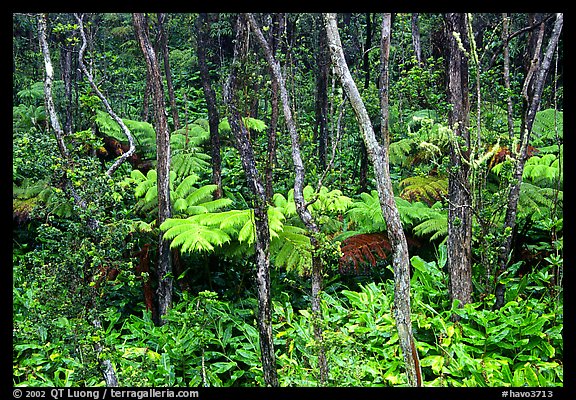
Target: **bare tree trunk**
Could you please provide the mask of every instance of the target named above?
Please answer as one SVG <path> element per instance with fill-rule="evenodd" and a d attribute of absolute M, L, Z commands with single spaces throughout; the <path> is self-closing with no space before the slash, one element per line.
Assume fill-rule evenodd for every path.
<path fill-rule="evenodd" d="M 270 266 L 270 235 L 267 214 L 266 192 L 256 168 L 256 163 L 253 149 L 248 137 L 248 133 L 237 107 L 235 97 L 237 82 L 237 71 L 239 64 L 246 54 L 247 50 L 247 26 L 244 18 L 239 17 L 236 24 L 236 40 L 234 48 L 234 57 L 230 74 L 224 88 L 224 99 L 229 111 L 228 120 L 234 136 L 248 184 L 254 195 L 255 202 L 254 209 L 256 237 L 255 245 L 257 270 L 256 277 L 258 296 L 258 323 L 263 372 L 266 385 L 275 387 L 279 385 L 277 375 L 271 321 L 271 296 L 269 270 Z"/>
<path fill-rule="evenodd" d="M 466 16 L 462 13 L 450 13 L 445 15 L 446 35 L 448 42 L 447 54 L 448 70 L 448 93 L 449 101 L 452 107 L 448 117 L 453 136 L 451 143 L 448 196 L 449 201 L 448 220 L 448 240 L 447 244 L 448 252 L 449 290 L 450 300 L 459 300 L 461 306 L 471 302 L 472 289 L 471 270 L 472 206 L 472 196 L 469 179 L 470 173 L 469 163 L 470 155 L 469 112 L 468 83 L 468 63 L 465 51 L 469 51 L 467 40 Z"/>
<path fill-rule="evenodd" d="M 419 67 L 422 67 L 423 64 L 421 46 L 420 33 L 418 23 L 419 13 L 412 13 L 412 22 L 411 26 L 412 32 L 412 39 L 416 60 Z"/>
<path fill-rule="evenodd" d="M 220 138 L 218 128 L 220 118 L 216 102 L 216 95 L 211 83 L 208 67 L 206 60 L 206 53 L 205 49 L 210 46 L 210 39 L 208 33 L 208 21 L 206 13 L 200 13 L 197 22 L 198 41 L 197 48 L 198 63 L 204 92 L 207 104 L 211 145 L 212 177 L 212 182 L 218 187 L 214 194 L 214 198 L 222 198 L 222 192 Z"/>
<path fill-rule="evenodd" d="M 70 164 L 70 158 L 63 139 L 64 133 L 59 122 L 55 108 L 52 93 L 52 86 L 54 77 L 54 73 L 48 46 L 46 35 L 47 28 L 46 25 L 46 14 L 38 14 L 38 28 L 40 47 L 43 53 L 45 69 L 45 76 L 44 89 L 46 109 L 50 118 L 51 125 L 54 131 L 61 156 Z M 112 387 L 118 387 L 118 382 L 115 371 L 110 361 L 106 359 L 101 363 L 102 372 L 107 386 Z M 77 194 L 64 173 L 66 181 L 66 186 L 71 192 L 77 205 L 83 209 L 87 207 L 86 202 Z M 88 227 L 94 230 L 98 229 L 99 223 L 93 219 L 89 219 Z M 96 342 L 95 347 L 98 359 L 103 349 L 101 342 Z M 96 329 L 101 329 L 101 324 L 99 319 L 95 318 L 92 323 Z"/>
<path fill-rule="evenodd" d="M 349 98 L 360 126 L 370 161 L 373 165 L 377 189 L 383 214 L 387 227 L 387 231 L 392 247 L 392 260 L 394 271 L 395 288 L 394 301 L 394 314 L 408 379 L 408 383 L 412 386 L 422 386 L 422 380 L 421 369 L 415 342 L 413 337 L 410 310 L 410 267 L 407 243 L 401 223 L 399 213 L 394 198 L 389 171 L 389 157 L 387 143 L 381 146 L 378 142 L 367 111 L 346 63 L 338 31 L 335 13 L 324 13 L 329 47 L 331 51 L 332 60 L 345 92 Z M 388 31 L 391 18 L 390 14 L 385 14 L 383 20 L 382 37 Z"/>
<path fill-rule="evenodd" d="M 170 134 L 167 122 L 161 74 L 154 50 L 149 39 L 146 19 L 143 13 L 133 13 L 133 19 L 135 33 L 146 62 L 147 70 L 149 74 L 152 91 L 152 97 L 154 109 L 157 152 L 158 223 L 158 226 L 171 216 L 170 192 L 169 185 L 170 153 Z M 160 325 L 164 323 L 163 318 L 172 304 L 172 295 L 173 281 L 171 276 L 172 268 L 172 260 L 170 248 L 170 241 L 164 239 L 160 233 L 159 241 L 157 273 L 158 279 L 158 287 L 156 291 L 158 305 L 157 310 L 156 323 Z"/>
<path fill-rule="evenodd" d="M 330 56 L 326 41 L 325 28 L 320 15 L 318 18 L 318 28 L 320 36 L 318 40 L 318 53 L 317 57 L 318 63 L 318 67 L 316 81 L 316 121 L 318 141 L 318 147 L 319 165 L 321 169 L 326 169 L 326 154 L 328 150 L 328 122 L 327 118 L 328 112 L 328 82 L 330 62 Z"/>
<path fill-rule="evenodd" d="M 502 16 L 503 23 L 502 32 L 502 39 L 504 44 L 503 53 L 503 73 L 504 85 L 508 92 L 510 93 L 510 71 L 509 67 L 510 63 L 509 46 L 508 38 L 509 32 L 509 23 L 510 19 L 507 13 L 503 13 Z M 509 93 L 507 96 L 507 117 L 509 138 L 511 142 L 514 134 L 513 109 L 513 104 L 512 99 Z"/>
<path fill-rule="evenodd" d="M 157 13 L 158 21 L 158 30 L 160 45 L 162 52 L 166 81 L 173 121 L 173 126 L 174 130 L 178 130 L 180 126 L 178 110 L 176 103 L 174 89 L 172 81 L 169 59 L 169 54 L 167 40 L 167 36 L 164 27 L 164 23 L 166 19 L 166 13 Z"/>
<path fill-rule="evenodd" d="M 277 127 L 279 110 L 278 112 L 278 82 L 274 78 L 271 82 L 271 113 L 268 132 L 267 165 L 266 163 L 265 173 L 266 195 L 269 202 L 272 198 L 274 193 L 273 188 L 273 173 L 277 160 L 276 152 L 277 148 Z M 270 34 L 269 41 L 273 54 L 275 54 L 281 35 L 282 36 L 284 29 L 284 16 L 282 13 L 273 15 L 272 20 L 272 28 Z"/>
<path fill-rule="evenodd" d="M 316 238 L 320 231 L 310 212 L 307 208 L 303 194 L 305 171 L 300 152 L 299 136 L 292 113 L 288 94 L 279 62 L 275 58 L 255 19 L 252 14 L 246 14 L 247 21 L 255 35 L 264 53 L 272 73 L 272 77 L 277 83 L 283 107 L 284 118 L 291 138 L 292 156 L 295 171 L 294 198 L 297 213 L 308 230 L 312 233 L 311 242 L 314 249 L 318 249 L 318 242 Z M 320 293 L 322 282 L 322 263 L 313 250 L 312 263 L 312 311 L 315 320 L 321 320 Z M 314 334 L 319 346 L 320 381 L 322 385 L 326 383 L 328 371 L 322 337 L 322 330 L 318 323 L 314 321 Z"/>
<path fill-rule="evenodd" d="M 72 49 L 67 43 L 63 43 L 61 49 L 60 55 L 61 74 L 64 85 L 64 89 L 66 101 L 64 131 L 66 135 L 70 135 L 72 132 L 72 75 Z"/>
<path fill-rule="evenodd" d="M 516 165 L 509 194 L 504 225 L 504 230 L 509 233 L 500 249 L 498 260 L 499 269 L 496 280 L 506 271 L 509 257 L 512 246 L 512 232 L 516 224 L 516 216 L 524 166 L 527 159 L 527 151 L 535 117 L 540 105 L 541 97 L 545 81 L 552 62 L 553 54 L 561 35 L 563 24 L 563 13 L 557 13 L 555 22 L 547 48 L 542 57 L 540 53 L 540 45 L 536 45 L 530 68 L 525 79 L 523 92 L 524 100 L 524 112 L 520 137 L 521 142 L 519 151 L 514 156 Z M 495 292 L 496 300 L 494 308 L 498 309 L 505 304 L 505 287 L 502 283 L 498 283 Z M 542 23 L 541 35 L 537 42 L 542 41 L 544 23 Z"/>
<path fill-rule="evenodd" d="M 129 145 L 129 150 L 121 155 L 121 157 L 113 163 L 106 173 L 110 177 L 125 160 L 131 156 L 135 151 L 135 143 L 130 131 L 124 123 L 121 118 L 118 117 L 111 107 L 105 96 L 101 92 L 95 83 L 91 74 L 87 69 L 83 61 L 86 48 L 87 42 L 83 26 L 83 16 L 75 15 L 79 25 L 79 29 L 82 39 L 82 44 L 79 53 L 79 65 L 81 70 L 88 80 L 90 85 L 94 91 L 101 100 L 110 116 L 117 122 L 128 139 Z"/>

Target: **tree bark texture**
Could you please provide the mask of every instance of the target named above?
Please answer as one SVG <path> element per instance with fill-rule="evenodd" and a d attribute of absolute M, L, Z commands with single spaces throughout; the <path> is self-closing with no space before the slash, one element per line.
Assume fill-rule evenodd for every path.
<path fill-rule="evenodd" d="M 388 149 L 386 144 L 381 146 L 378 142 L 367 111 L 346 63 L 338 31 L 335 13 L 324 13 L 329 47 L 332 55 L 332 61 L 345 92 L 350 100 L 360 126 L 369 159 L 373 165 L 377 189 L 383 214 L 387 227 L 387 231 L 392 247 L 392 260 L 394 272 L 395 289 L 394 298 L 394 314 L 405 365 L 409 386 L 422 386 L 422 380 L 420 364 L 412 331 L 410 308 L 410 269 L 408 249 L 398 210 L 396 206 L 389 173 Z M 390 17 L 386 17 L 383 25 L 390 24 Z M 383 31 L 388 28 L 383 27 Z"/>
<path fill-rule="evenodd" d="M 197 22 L 197 41 L 198 39 L 197 50 L 198 62 L 203 89 L 207 104 L 209 125 L 211 146 L 212 176 L 212 183 L 218 186 L 214 194 L 214 198 L 221 198 L 223 194 L 222 189 L 220 139 L 218 127 L 220 118 L 216 102 L 216 95 L 211 82 L 206 57 L 206 50 L 210 45 L 210 38 L 208 34 L 207 13 L 200 13 Z"/>
<path fill-rule="evenodd" d="M 527 159 L 527 151 L 535 117 L 540 105 L 541 97 L 548 72 L 552 63 L 553 55 L 561 35 L 563 24 L 563 13 L 557 13 L 555 23 L 545 53 L 540 55 L 540 45 L 536 45 L 524 85 L 524 113 L 522 117 L 521 132 L 520 138 L 521 140 L 519 152 L 515 156 L 515 167 L 508 199 L 503 229 L 509 233 L 500 249 L 498 260 L 499 271 L 496 276 L 497 280 L 506 270 L 512 246 L 512 233 L 516 224 L 516 216 L 524 166 Z M 496 300 L 494 308 L 499 309 L 505 304 L 505 286 L 501 283 L 497 283 L 495 292 Z M 540 32 L 545 32 L 542 28 Z M 541 44 L 541 35 L 539 40 Z"/>
<path fill-rule="evenodd" d="M 324 25 L 320 15 L 318 26 L 320 36 L 318 40 L 318 48 L 317 61 L 318 59 L 316 78 L 316 128 L 318 140 L 318 148 L 319 164 L 322 169 L 326 169 L 326 156 L 328 149 L 328 84 L 330 61 L 330 56 L 326 41 L 326 34 Z"/>
<path fill-rule="evenodd" d="M 322 280 L 322 260 L 315 255 L 318 244 L 316 237 L 320 231 L 305 202 L 303 191 L 304 187 L 305 171 L 299 146 L 300 139 L 292 113 L 287 89 L 281 71 L 280 63 L 276 60 L 268 43 L 264 37 L 252 13 L 245 16 L 261 47 L 272 73 L 272 78 L 277 84 L 279 90 L 285 121 L 291 138 L 292 158 L 295 171 L 294 192 L 294 198 L 298 215 L 307 229 L 312 234 L 311 243 L 313 247 L 312 264 L 312 310 L 315 320 L 321 320 L 320 295 Z M 322 385 L 326 383 L 328 370 L 322 337 L 322 330 L 318 323 L 313 322 L 315 338 L 319 345 L 319 355 L 320 381 Z"/>
<path fill-rule="evenodd" d="M 171 216 L 170 192 L 169 188 L 170 152 L 170 134 L 167 121 L 161 73 L 154 50 L 149 39 L 146 19 L 143 13 L 133 13 L 133 20 L 136 36 L 141 49 L 144 55 L 152 89 L 152 102 L 154 110 L 157 152 L 157 177 L 158 199 L 158 217 L 157 222 L 158 226 Z M 159 238 L 158 261 L 157 267 L 158 285 L 156 292 L 158 305 L 157 309 L 156 324 L 163 325 L 163 317 L 171 306 L 172 302 L 172 295 L 173 281 L 170 276 L 172 271 L 172 263 L 170 247 L 170 241 L 164 239 L 160 233 Z"/>
<path fill-rule="evenodd" d="M 276 368 L 271 319 L 271 295 L 269 271 L 270 267 L 270 235 L 267 214 L 266 192 L 256 167 L 256 163 L 253 149 L 249 139 L 247 130 L 242 121 L 236 102 L 235 97 L 237 82 L 237 72 L 239 64 L 246 54 L 247 50 L 247 24 L 243 17 L 239 17 L 236 24 L 236 39 L 234 49 L 234 56 L 231 71 L 224 88 L 224 101 L 228 108 L 228 119 L 231 130 L 235 137 L 237 148 L 240 154 L 242 164 L 247 180 L 248 185 L 254 195 L 254 210 L 256 237 L 255 243 L 256 261 L 256 279 L 258 295 L 258 325 L 264 380 L 266 385 L 275 387 L 279 385 Z"/>
<path fill-rule="evenodd" d="M 418 22 L 419 13 L 412 13 L 411 25 L 412 35 L 412 39 L 417 65 L 421 67 L 423 64 L 421 46 L 420 32 Z"/>
<path fill-rule="evenodd" d="M 158 30 L 159 40 L 161 48 L 166 79 L 166 83 L 169 97 L 171 111 L 173 119 L 173 124 L 174 130 L 178 130 L 180 126 L 178 110 L 176 103 L 174 89 L 172 81 L 171 68 L 170 70 L 167 36 L 164 26 L 166 15 L 165 13 L 157 13 L 158 23 Z"/>
<path fill-rule="evenodd" d="M 265 177 L 266 193 L 268 201 L 271 201 L 274 193 L 273 186 L 274 179 L 273 172 L 277 162 L 277 127 L 279 114 L 278 101 L 278 82 L 275 80 L 271 80 L 271 114 L 269 123 L 268 134 L 267 162 L 265 170 Z M 272 51 L 274 55 L 284 31 L 284 22 L 285 24 L 284 14 L 280 13 L 272 15 L 272 29 L 270 30 L 269 45 Z"/>
<path fill-rule="evenodd" d="M 449 294 L 451 300 L 459 300 L 461 306 L 471 302 L 472 289 L 471 270 L 472 204 L 472 196 L 469 177 L 470 173 L 469 163 L 470 155 L 469 111 L 468 74 L 468 61 L 465 52 L 469 50 L 467 43 L 466 16 L 462 13 L 450 13 L 445 16 L 446 35 L 448 43 L 447 53 L 448 73 L 448 98 L 452 108 L 448 114 L 449 125 L 453 133 L 450 149 L 450 160 L 448 194 L 449 207 L 448 212 L 448 240 L 447 244 L 448 254 Z"/>

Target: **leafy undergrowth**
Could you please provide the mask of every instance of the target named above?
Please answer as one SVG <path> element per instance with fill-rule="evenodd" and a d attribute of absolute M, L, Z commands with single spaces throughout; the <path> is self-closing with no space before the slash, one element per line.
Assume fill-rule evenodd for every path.
<path fill-rule="evenodd" d="M 104 359 L 112 360 L 121 386 L 263 386 L 263 379 L 256 326 L 257 302 L 253 299 L 232 302 L 221 300 L 216 293 L 207 291 L 191 296 L 184 294 L 167 316 L 165 325 L 155 326 L 148 312 L 126 314 L 114 307 L 107 307 L 101 315 L 102 329 L 97 330 L 87 322 L 88 316 L 45 318 L 41 324 L 33 325 L 31 315 L 47 315 L 51 311 L 37 297 L 38 287 L 23 285 L 14 291 L 14 354 L 13 377 L 15 386 L 104 386 L 98 364 Z M 493 296 L 460 308 L 446 301 L 445 247 L 440 247 L 439 261 L 428 262 L 417 256 L 412 257 L 412 320 L 425 386 L 469 387 L 484 386 L 563 386 L 562 297 L 550 283 L 549 275 L 543 270 L 517 278 L 507 278 L 506 305 L 499 310 L 492 311 Z M 322 324 L 329 370 L 327 386 L 406 386 L 407 382 L 393 315 L 393 281 L 362 284 L 356 292 L 335 281 L 322 294 Z M 309 308 L 296 308 L 289 292 L 283 291 L 273 300 L 273 329 L 280 386 L 320 386 L 317 362 L 318 346 L 312 331 L 312 314 Z M 99 358 L 94 356 L 94 343 L 104 344 Z M 453 313 L 460 317 L 458 322 L 453 322 Z"/>

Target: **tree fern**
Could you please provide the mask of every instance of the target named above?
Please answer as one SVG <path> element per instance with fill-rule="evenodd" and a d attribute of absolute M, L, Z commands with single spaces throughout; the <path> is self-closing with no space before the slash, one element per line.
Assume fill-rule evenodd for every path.
<path fill-rule="evenodd" d="M 429 205 L 442 200 L 447 196 L 448 188 L 448 179 L 446 178 L 431 176 L 415 176 L 406 178 L 400 182 L 400 185 L 403 189 L 400 195 L 401 198 L 412 201 L 424 201 Z"/>
<path fill-rule="evenodd" d="M 311 269 L 312 261 L 312 247 L 309 236 L 307 236 L 307 231 L 303 228 L 290 225 L 284 225 L 282 231 L 277 231 L 277 235 L 272 239 L 270 247 L 273 263 L 278 267 L 284 268 L 288 271 L 294 271 L 301 275 L 308 273 Z"/>
<path fill-rule="evenodd" d="M 532 144 L 537 147 L 549 145 L 556 142 L 556 131 L 560 139 L 563 139 L 563 113 L 564 112 L 552 109 L 545 109 L 547 110 L 537 111 L 532 128 Z"/>
<path fill-rule="evenodd" d="M 179 248 L 181 252 L 186 253 L 211 252 L 215 250 L 215 246 L 221 246 L 231 240 L 228 234 L 221 230 L 212 226 L 208 226 L 200 224 L 191 219 L 181 219 L 169 218 L 160 225 L 160 229 L 164 231 L 163 237 L 168 240 L 172 240 L 170 248 Z"/>
<path fill-rule="evenodd" d="M 193 173 L 198 173 L 209 170 L 211 156 L 203 152 L 201 146 L 209 137 L 209 131 L 199 119 L 196 122 L 188 124 L 182 128 L 173 132 L 170 139 L 172 151 L 171 169 L 180 177 L 187 176 Z"/>
<path fill-rule="evenodd" d="M 352 225 L 353 230 L 365 233 L 376 232 L 384 232 L 386 229 L 386 224 L 381 209 L 379 196 L 376 190 L 372 190 L 370 194 L 366 193 L 360 193 L 360 201 L 356 201 L 351 204 L 349 210 L 345 213 Z"/>
<path fill-rule="evenodd" d="M 563 191 L 559 191 L 553 188 L 540 187 L 534 184 L 523 181 L 521 185 L 520 194 L 518 204 L 518 210 L 519 214 L 531 216 L 532 215 L 545 215 L 548 213 L 553 201 L 557 200 L 559 204 L 559 210 L 562 210 L 563 200 Z"/>
<path fill-rule="evenodd" d="M 156 135 L 153 126 L 148 122 L 132 120 L 123 118 L 122 121 L 131 132 L 136 142 L 136 152 L 143 158 L 150 159 L 155 158 L 156 152 Z M 122 143 L 127 143 L 127 138 L 119 125 L 109 114 L 101 110 L 96 110 L 95 122 L 100 132 L 117 140 Z"/>
<path fill-rule="evenodd" d="M 557 158 L 555 154 L 545 154 L 542 156 L 534 156 L 529 158 L 525 164 L 523 174 L 523 180 L 526 180 L 542 186 L 547 186 L 556 182 L 558 179 L 563 180 L 563 175 L 560 171 L 559 159 Z"/>

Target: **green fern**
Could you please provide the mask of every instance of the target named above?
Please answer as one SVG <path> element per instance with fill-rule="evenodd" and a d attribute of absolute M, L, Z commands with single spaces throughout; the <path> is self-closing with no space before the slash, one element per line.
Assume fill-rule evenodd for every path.
<path fill-rule="evenodd" d="M 400 182 L 400 185 L 403 189 L 400 195 L 401 198 L 412 201 L 424 201 L 430 205 L 431 205 L 437 201 L 441 201 L 447 196 L 448 188 L 448 179 L 446 178 L 430 176 L 415 176 L 406 178 Z"/>
<path fill-rule="evenodd" d="M 550 207 L 554 200 L 558 200 L 558 209 L 562 211 L 563 201 L 563 191 L 558 191 L 553 188 L 542 187 L 523 181 L 520 188 L 520 193 L 518 203 L 518 210 L 519 214 L 527 216 L 538 215 L 548 215 Z"/>
<path fill-rule="evenodd" d="M 248 130 L 252 130 L 260 133 L 265 131 L 267 127 L 264 121 L 255 118 L 249 117 L 243 117 L 242 120 L 244 124 Z M 228 120 L 225 117 L 219 124 L 219 130 L 223 132 L 230 132 L 231 130 Z"/>
<path fill-rule="evenodd" d="M 559 159 L 557 158 L 555 154 L 546 154 L 542 156 L 533 156 L 528 159 L 525 164 L 523 174 L 523 180 L 529 180 L 536 184 L 545 185 L 543 186 L 556 182 L 559 177 L 562 182 L 563 178 L 563 174 L 560 171 Z"/>
<path fill-rule="evenodd" d="M 270 247 L 274 264 L 278 267 L 284 268 L 288 271 L 294 271 L 301 275 L 308 273 L 311 269 L 312 263 L 312 246 L 306 230 L 297 226 L 285 225 L 279 233 L 271 242 Z"/>
<path fill-rule="evenodd" d="M 532 128 L 532 144 L 537 147 L 553 144 L 556 142 L 556 132 L 558 132 L 558 136 L 561 140 L 563 137 L 563 113 L 564 112 L 552 109 L 545 109 L 547 110 L 537 111 Z"/>
<path fill-rule="evenodd" d="M 386 224 L 382 212 L 378 193 L 376 190 L 372 190 L 370 194 L 366 193 L 360 193 L 360 201 L 353 202 L 346 214 L 350 222 L 352 223 L 352 227 L 355 232 L 367 233 L 378 232 L 382 232 L 386 231 Z"/>
<path fill-rule="evenodd" d="M 181 252 L 188 253 L 211 252 L 215 250 L 215 246 L 221 246 L 227 243 L 232 239 L 223 231 L 217 228 L 200 224 L 191 219 L 181 219 L 169 218 L 160 225 L 160 229 L 164 231 L 163 238 L 171 241 L 170 248 L 179 248 Z"/>
<path fill-rule="evenodd" d="M 176 172 L 170 171 L 170 198 L 172 206 L 175 212 L 184 214 L 189 216 L 217 211 L 230 205 L 232 200 L 225 198 L 213 200 L 212 196 L 218 186 L 210 184 L 199 187 L 194 186 L 200 178 L 194 173 L 181 180 L 177 187 L 174 189 L 177 179 Z M 143 212 L 149 212 L 156 213 L 158 201 L 157 180 L 157 174 L 156 170 L 150 170 L 145 176 L 140 170 L 133 170 L 129 178 L 125 178 L 125 184 L 136 184 L 134 192 L 136 198 L 140 198 L 137 204 L 137 208 Z"/>
<path fill-rule="evenodd" d="M 209 170 L 211 157 L 207 154 L 205 154 L 200 146 L 209 139 L 209 130 L 200 118 L 193 123 L 188 124 L 182 128 L 173 132 L 170 139 L 172 151 L 171 167 L 178 177 L 190 175 L 192 173 L 198 173 Z"/>
<path fill-rule="evenodd" d="M 136 152 L 144 159 L 152 159 L 156 157 L 156 135 L 153 126 L 147 122 L 132 120 L 123 118 L 122 121 L 130 131 L 135 140 Z M 117 122 L 107 113 L 101 110 L 96 110 L 95 122 L 100 132 L 117 140 L 122 143 L 127 143 L 126 136 Z"/>

